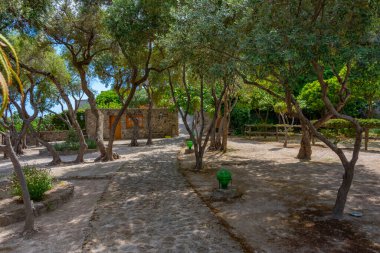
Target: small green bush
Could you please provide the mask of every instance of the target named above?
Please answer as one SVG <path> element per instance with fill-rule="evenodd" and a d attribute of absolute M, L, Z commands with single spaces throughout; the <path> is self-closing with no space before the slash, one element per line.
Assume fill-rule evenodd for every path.
<path fill-rule="evenodd" d="M 330 119 L 330 120 L 325 123 L 324 123 L 323 127 L 328 128 L 338 128 L 336 129 L 345 128 L 352 128 L 353 126 L 350 122 L 343 119 Z M 356 119 L 362 127 L 367 128 L 379 128 L 380 126 L 380 120 L 378 119 Z"/>
<path fill-rule="evenodd" d="M 61 143 L 58 143 L 54 144 L 54 148 L 58 151 L 75 151 L 79 150 L 80 145 L 79 143 L 71 142 L 65 142 Z"/>
<path fill-rule="evenodd" d="M 23 171 L 31 199 L 35 201 L 38 201 L 42 200 L 44 193 L 52 188 L 52 178 L 48 169 L 38 169 L 32 166 L 24 166 Z M 16 174 L 14 172 L 11 178 L 11 191 L 12 195 L 22 197 L 22 193 L 20 184 Z"/>
<path fill-rule="evenodd" d="M 66 142 L 69 143 L 77 143 L 79 142 L 79 138 L 77 134 L 74 129 L 70 128 L 72 129 L 69 129 L 67 138 Z"/>
<path fill-rule="evenodd" d="M 78 151 L 80 147 L 80 146 L 79 142 L 68 142 L 66 141 L 62 143 L 58 143 L 54 144 L 54 149 L 55 147 L 56 151 Z M 95 140 L 87 139 L 86 142 L 88 149 L 96 149 L 97 147 L 96 141 Z"/>
<path fill-rule="evenodd" d="M 97 144 L 95 140 L 89 139 L 87 139 L 86 142 L 88 146 L 88 149 L 95 149 L 97 148 Z"/>

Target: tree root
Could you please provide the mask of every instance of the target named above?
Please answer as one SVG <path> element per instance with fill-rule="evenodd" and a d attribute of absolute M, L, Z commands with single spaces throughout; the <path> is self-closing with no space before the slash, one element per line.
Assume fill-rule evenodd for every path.
<path fill-rule="evenodd" d="M 102 155 L 98 157 L 93 161 L 95 162 L 106 162 L 116 160 L 121 158 L 121 157 L 118 153 L 114 152 L 113 151 L 112 158 L 113 159 L 109 159 L 107 155 Z"/>
<path fill-rule="evenodd" d="M 28 229 L 29 230 L 24 230 L 21 232 L 21 236 L 25 239 L 31 239 L 34 235 L 38 233 L 39 231 L 39 230 L 35 228 L 30 230 Z"/>
<path fill-rule="evenodd" d="M 51 166 L 53 166 L 60 165 L 62 162 L 62 160 L 58 159 L 60 160 L 53 160 L 46 165 L 50 167 Z"/>
<path fill-rule="evenodd" d="M 121 158 L 119 154 L 115 152 L 114 151 L 112 156 L 114 160 L 116 160 Z"/>

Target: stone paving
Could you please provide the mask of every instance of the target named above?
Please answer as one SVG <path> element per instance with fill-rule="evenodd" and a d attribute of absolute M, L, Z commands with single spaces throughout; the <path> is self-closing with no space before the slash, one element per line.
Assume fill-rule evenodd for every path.
<path fill-rule="evenodd" d="M 98 202 L 90 222 L 90 229 L 83 245 L 83 252 L 195 252 L 199 253 L 206 252 L 243 252 L 239 244 L 233 240 L 196 194 L 187 184 L 182 175 L 178 172 L 176 157 L 179 148 L 177 139 L 164 141 L 150 148 L 144 147 L 144 153 L 140 153 L 124 164 L 111 180 L 110 184 Z"/>

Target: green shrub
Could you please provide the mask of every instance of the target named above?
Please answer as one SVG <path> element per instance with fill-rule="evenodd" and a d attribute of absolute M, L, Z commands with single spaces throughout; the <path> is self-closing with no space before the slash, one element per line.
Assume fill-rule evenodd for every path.
<path fill-rule="evenodd" d="M 38 201 L 42 200 L 44 193 L 52 188 L 52 178 L 48 169 L 38 169 L 32 166 L 24 166 L 23 171 L 31 199 L 35 201 Z M 22 193 L 20 184 L 16 174 L 14 172 L 11 178 L 11 191 L 12 195 L 22 197 Z"/>
<path fill-rule="evenodd" d="M 66 142 L 71 143 L 77 143 L 79 142 L 79 138 L 77 134 L 74 129 L 71 128 L 68 132 L 68 134 Z"/>
<path fill-rule="evenodd" d="M 54 144 L 54 148 L 58 151 L 74 151 L 79 150 L 80 144 L 75 142 L 64 142 L 62 143 L 58 143 Z"/>
<path fill-rule="evenodd" d="M 61 151 L 65 150 L 65 143 L 56 143 L 53 145 L 55 150 L 57 151 Z"/>
<path fill-rule="evenodd" d="M 370 134 L 374 135 L 375 136 L 380 136 L 380 128 L 375 128 L 377 129 L 372 129 L 370 130 Z"/>
<path fill-rule="evenodd" d="M 56 151 L 78 151 L 80 147 L 80 146 L 79 142 L 70 142 L 66 141 L 62 143 L 58 143 L 54 144 L 54 149 L 55 147 Z M 86 142 L 87 146 L 88 144 L 88 149 L 96 149 L 97 147 L 96 141 L 95 140 L 87 139 Z"/>
<path fill-rule="evenodd" d="M 354 126 L 348 121 L 343 119 L 330 119 L 330 120 L 326 122 L 323 126 L 323 127 L 328 128 L 349 128 Z M 380 126 L 380 119 L 356 119 L 362 127 L 367 128 L 379 128 Z"/>
<path fill-rule="evenodd" d="M 87 139 L 86 142 L 88 146 L 88 149 L 96 149 L 97 147 L 96 141 L 91 139 Z"/>

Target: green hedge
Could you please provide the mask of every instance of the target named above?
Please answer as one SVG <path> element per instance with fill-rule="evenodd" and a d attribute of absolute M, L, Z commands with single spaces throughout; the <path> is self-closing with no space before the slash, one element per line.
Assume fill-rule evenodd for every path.
<path fill-rule="evenodd" d="M 322 127 L 325 128 L 332 129 L 351 128 L 354 126 L 349 121 L 342 119 L 330 119 L 330 120 L 324 123 Z M 356 119 L 363 128 L 372 129 L 379 129 L 380 127 L 380 119 Z M 251 124 L 257 127 L 283 127 L 286 125 L 282 124 Z M 313 120 L 312 123 L 316 123 L 316 120 Z"/>
<path fill-rule="evenodd" d="M 334 129 L 341 128 L 351 128 L 354 126 L 349 121 L 342 119 L 331 119 L 322 125 L 325 128 L 336 128 Z M 363 128 L 371 129 L 374 128 L 380 128 L 380 119 L 356 119 Z"/>

